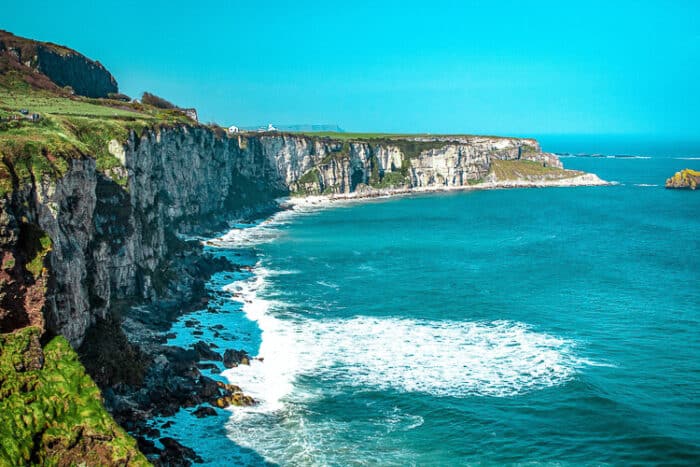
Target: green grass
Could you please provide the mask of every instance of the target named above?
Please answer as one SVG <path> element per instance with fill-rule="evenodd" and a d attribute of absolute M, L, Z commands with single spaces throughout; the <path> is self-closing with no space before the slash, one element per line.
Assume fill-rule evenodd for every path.
<path fill-rule="evenodd" d="M 54 337 L 42 350 L 39 341 L 39 329 L 31 327 L 0 335 L 0 465 L 79 465 L 148 465 L 147 460 L 138 452 L 135 441 L 118 426 L 102 406 L 100 391 L 84 370 L 76 354 L 63 337 Z"/>
<path fill-rule="evenodd" d="M 389 139 L 395 139 L 402 140 L 418 138 L 441 138 L 445 139 L 454 138 L 474 137 L 485 138 L 498 138 L 518 140 L 522 138 L 504 136 L 486 135 L 460 134 L 440 134 L 418 133 L 411 134 L 393 133 L 369 133 L 333 132 L 314 132 L 302 131 L 300 132 L 292 132 L 290 133 L 305 135 L 311 137 L 326 138 L 334 140 L 347 141 L 363 141 Z"/>
<path fill-rule="evenodd" d="M 143 118 L 143 115 L 138 112 L 91 103 L 84 98 L 77 97 L 73 98 L 65 98 L 53 96 L 48 93 L 37 92 L 32 94 L 12 92 L 0 87 L 0 101 L 3 108 L 7 110 L 10 109 L 16 111 L 22 108 L 26 108 L 32 113 L 63 115 L 71 115 L 97 117 L 122 117 Z"/>
<path fill-rule="evenodd" d="M 543 180 L 554 180 L 565 179 L 575 177 L 583 174 L 583 172 L 563 169 L 552 167 L 545 167 L 540 163 L 528 160 L 506 160 L 492 159 L 491 171 L 499 181 L 522 180 L 528 181 Z"/>
<path fill-rule="evenodd" d="M 192 125 L 193 121 L 178 111 L 160 109 L 135 103 L 126 103 L 105 99 L 91 99 L 79 97 L 62 97 L 46 91 L 32 88 L 15 71 L 0 76 L 0 115 L 19 115 L 18 110 L 25 107 L 30 113 L 38 113 L 42 116 L 39 122 L 23 120 L 0 123 L 0 197 L 13 189 L 13 174 L 18 184 L 22 185 L 48 177 L 55 180 L 67 171 L 71 159 L 87 156 L 96 159 L 97 168 L 124 187 L 127 180 L 109 170 L 121 165 L 119 160 L 108 151 L 108 145 L 112 138 L 125 143 L 130 131 L 141 132 L 145 129 L 166 125 L 185 124 Z"/>
<path fill-rule="evenodd" d="M 42 272 L 44 265 L 44 260 L 46 256 L 51 250 L 52 246 L 52 242 L 48 235 L 42 232 L 42 233 L 38 240 L 38 247 L 35 256 L 25 266 L 28 271 L 36 278 L 38 278 Z"/>
<path fill-rule="evenodd" d="M 401 172 L 385 172 L 382 178 L 376 186 L 378 188 L 388 188 L 408 186 L 409 182 L 408 177 Z"/>

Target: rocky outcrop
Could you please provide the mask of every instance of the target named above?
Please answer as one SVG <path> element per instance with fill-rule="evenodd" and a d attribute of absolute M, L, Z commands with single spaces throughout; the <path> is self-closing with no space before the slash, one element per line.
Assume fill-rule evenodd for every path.
<path fill-rule="evenodd" d="M 678 172 L 672 177 L 667 179 L 665 185 L 666 188 L 677 189 L 685 189 L 696 190 L 700 182 L 700 171 L 696 171 L 691 169 L 685 169 L 679 172 Z"/>
<path fill-rule="evenodd" d="M 484 180 L 491 171 L 491 160 L 530 160 L 547 167 L 562 168 L 561 163 L 555 155 L 543 153 L 535 140 L 527 139 L 484 137 L 409 137 L 343 141 L 318 138 L 313 139 L 294 136 L 262 136 L 259 143 L 264 152 L 277 161 L 283 178 L 293 192 L 301 194 L 348 194 L 364 187 L 384 188 L 393 187 L 411 188 L 467 186 Z"/>
<path fill-rule="evenodd" d="M 4 66 L 14 68 L 21 67 L 45 76 L 58 87 L 70 86 L 76 94 L 92 98 L 106 97 L 111 93 L 118 93 L 118 88 L 116 80 L 103 65 L 88 58 L 76 51 L 59 45 L 22 38 L 5 31 L 0 31 L 0 58 L 4 58 Z M 36 84 L 41 79 L 34 79 L 32 84 Z"/>

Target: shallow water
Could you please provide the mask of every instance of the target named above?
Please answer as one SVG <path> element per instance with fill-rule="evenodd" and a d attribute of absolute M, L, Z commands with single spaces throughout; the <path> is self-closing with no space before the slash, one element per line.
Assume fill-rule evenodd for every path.
<path fill-rule="evenodd" d="M 203 327 L 225 322 L 227 336 L 204 336 L 223 348 L 242 348 L 265 359 L 222 374 L 262 402 L 256 408 L 220 412 L 229 440 L 220 434 L 202 437 L 196 444 L 210 463 L 245 462 L 251 464 L 270 462 L 286 465 L 434 465 L 484 463 L 699 463 L 700 459 L 700 244 L 700 194 L 662 189 L 664 180 L 691 161 L 656 157 L 644 159 L 571 157 L 563 160 L 567 167 L 594 172 L 619 184 L 611 187 L 526 189 L 426 195 L 339 205 L 326 209 L 282 213 L 258 225 L 235 230 L 222 238 L 217 253 L 258 266 L 254 274 L 222 275 L 213 279 L 212 288 L 226 291 L 214 303 L 219 313 L 202 312 Z M 172 430 L 197 431 L 197 421 L 184 412 Z M 195 339 L 180 321 L 176 342 L 183 346 Z"/>

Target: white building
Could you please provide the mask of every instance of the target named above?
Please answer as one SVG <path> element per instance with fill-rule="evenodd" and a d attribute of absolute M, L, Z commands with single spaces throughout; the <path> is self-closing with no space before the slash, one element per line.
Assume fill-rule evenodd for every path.
<path fill-rule="evenodd" d="M 277 128 L 274 127 L 272 123 L 269 123 L 268 126 L 267 131 L 271 131 L 270 132 L 274 131 L 278 131 Z"/>
<path fill-rule="evenodd" d="M 232 134 L 234 133 L 238 133 L 240 131 L 238 127 L 233 125 L 229 127 L 228 128 L 228 133 Z"/>

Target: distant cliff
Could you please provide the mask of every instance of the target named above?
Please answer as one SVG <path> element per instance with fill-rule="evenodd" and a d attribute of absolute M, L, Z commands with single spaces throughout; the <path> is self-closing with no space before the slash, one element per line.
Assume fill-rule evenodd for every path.
<path fill-rule="evenodd" d="M 700 171 L 696 171 L 691 169 L 684 169 L 666 180 L 665 187 L 675 189 L 685 189 L 696 190 L 700 182 Z"/>
<path fill-rule="evenodd" d="M 59 87 L 70 86 L 76 94 L 92 98 L 106 97 L 111 93 L 118 93 L 118 87 L 115 78 L 100 64 L 69 48 L 50 43 L 40 42 L 22 38 L 5 31 L 0 30 L 0 72 L 10 69 L 25 68 L 34 73 L 23 73 L 33 79 L 33 84 L 42 83 L 46 86 L 53 84 Z M 44 75 L 49 80 L 42 80 Z"/>

